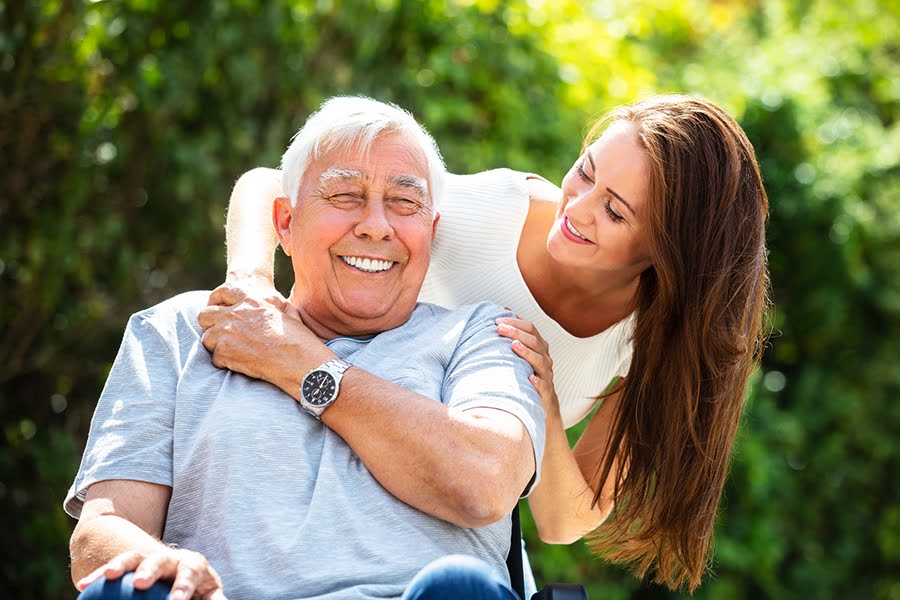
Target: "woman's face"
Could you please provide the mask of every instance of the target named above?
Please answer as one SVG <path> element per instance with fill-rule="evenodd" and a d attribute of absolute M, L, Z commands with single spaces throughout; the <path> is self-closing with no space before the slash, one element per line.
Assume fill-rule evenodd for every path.
<path fill-rule="evenodd" d="M 556 220 L 547 240 L 548 250 L 555 260 L 563 265 L 592 271 L 635 277 L 651 265 L 647 241 L 647 195 L 649 162 L 645 152 L 638 144 L 634 126 L 623 120 L 611 125 L 596 142 L 589 147 L 568 172 L 562 183 L 563 196 L 557 214 Z"/>

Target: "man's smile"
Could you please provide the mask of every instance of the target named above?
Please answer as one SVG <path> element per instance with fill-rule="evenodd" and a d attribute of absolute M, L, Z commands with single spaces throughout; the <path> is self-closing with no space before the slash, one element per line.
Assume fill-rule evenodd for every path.
<path fill-rule="evenodd" d="M 387 271 L 396 264 L 396 262 L 377 259 L 373 259 L 353 256 L 340 256 L 341 259 L 347 264 L 365 272 L 373 273 Z"/>

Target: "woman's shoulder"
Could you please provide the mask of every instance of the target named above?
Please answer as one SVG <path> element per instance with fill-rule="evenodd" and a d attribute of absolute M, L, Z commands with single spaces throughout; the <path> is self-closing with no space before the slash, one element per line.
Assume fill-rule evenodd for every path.
<path fill-rule="evenodd" d="M 455 209 L 472 205 L 483 206 L 487 200 L 499 201 L 505 203 L 523 201 L 528 198 L 528 188 L 526 183 L 527 173 L 520 172 L 505 168 L 500 168 L 471 174 L 448 174 L 446 181 L 445 206 Z"/>
<path fill-rule="evenodd" d="M 502 168 L 467 175 L 448 174 L 445 197 L 440 207 L 441 218 L 451 229 L 456 223 L 467 228 L 478 227 L 476 220 L 481 218 L 486 226 L 496 227 L 499 221 L 501 229 L 508 227 L 517 237 L 529 212 L 554 213 L 561 194 L 560 189 L 547 179 L 537 174 Z"/>
<path fill-rule="evenodd" d="M 507 169 L 496 169 L 473 174 L 448 176 L 444 199 L 439 207 L 440 221 L 437 226 L 436 241 L 439 247 L 446 243 L 456 253 L 472 243 L 476 249 L 486 243 L 492 246 L 498 244 L 504 247 L 515 247 L 529 208 L 529 198 L 525 174 Z"/>
<path fill-rule="evenodd" d="M 561 193 L 561 189 L 557 186 L 545 178 L 537 174 L 527 173 L 525 176 L 525 182 L 530 200 L 531 202 L 546 203 L 556 205 L 560 199 Z"/>

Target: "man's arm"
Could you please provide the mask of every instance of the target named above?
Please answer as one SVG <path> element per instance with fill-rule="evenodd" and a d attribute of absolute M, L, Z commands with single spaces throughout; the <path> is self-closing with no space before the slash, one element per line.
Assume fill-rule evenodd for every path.
<path fill-rule="evenodd" d="M 230 198 L 226 223 L 227 281 L 252 281 L 265 287 L 274 287 L 274 271 L 273 266 L 274 254 L 279 243 L 272 221 L 273 200 L 281 194 L 281 171 L 273 169 L 258 167 L 242 175 L 235 184 Z"/>
<path fill-rule="evenodd" d="M 134 550 L 148 553 L 162 550 L 167 547 L 161 541 L 171 489 L 167 486 L 131 480 L 99 481 L 88 488 L 81 516 L 70 540 L 70 550 L 72 562 L 71 573 L 75 583 L 123 552 Z"/>
<path fill-rule="evenodd" d="M 382 486 L 404 502 L 424 512 L 463 527 L 479 527 L 496 521 L 509 514 L 535 473 L 535 457 L 543 448 L 535 448 L 523 422 L 506 410 L 485 406 L 462 411 L 411 391 L 356 367 L 344 372 L 338 399 L 323 412 L 322 421 L 346 441 Z M 228 298 L 230 306 L 207 307 L 200 315 L 200 322 L 206 329 L 202 342 L 213 354 L 213 364 L 268 381 L 298 400 L 302 377 L 336 355 L 298 320 L 266 302 L 250 298 Z M 483 335 L 493 340 L 493 349 L 505 357 L 503 367 L 520 360 L 498 336 L 491 321 Z M 533 386 L 526 380 L 518 391 L 524 398 L 531 394 L 541 416 L 537 427 L 543 428 L 543 415 Z M 478 366 L 468 366 L 472 374 L 482 371 Z M 508 381 L 512 388 L 518 382 Z"/>
<path fill-rule="evenodd" d="M 464 527 L 480 527 L 496 522 L 510 513 L 535 472 L 535 457 L 532 441 L 521 421 L 510 413 L 493 408 L 454 409 L 379 378 L 361 369 L 353 368 L 344 373 L 339 399 L 322 414 L 322 421 L 343 438 L 382 485 L 399 499 L 429 514 Z"/>
<path fill-rule="evenodd" d="M 219 578 L 203 556 L 197 553 L 168 546 L 161 541 L 171 490 L 168 486 L 132 480 L 111 480 L 95 483 L 88 488 L 81 516 L 70 540 L 71 568 L 72 580 L 81 591 L 102 575 L 113 580 L 130 571 L 135 571 L 134 585 L 136 589 L 147 589 L 158 580 L 173 580 L 171 600 L 186 600 L 194 596 L 202 598 L 224 599 Z"/>

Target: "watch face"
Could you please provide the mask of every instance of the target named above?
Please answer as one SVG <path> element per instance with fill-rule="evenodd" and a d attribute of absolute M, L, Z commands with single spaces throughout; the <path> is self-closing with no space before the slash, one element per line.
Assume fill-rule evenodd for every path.
<path fill-rule="evenodd" d="M 308 403 L 318 406 L 326 404 L 333 398 L 336 388 L 336 383 L 334 377 L 326 371 L 321 370 L 317 370 L 310 373 L 306 378 L 303 384 L 302 393 L 304 398 Z"/>

